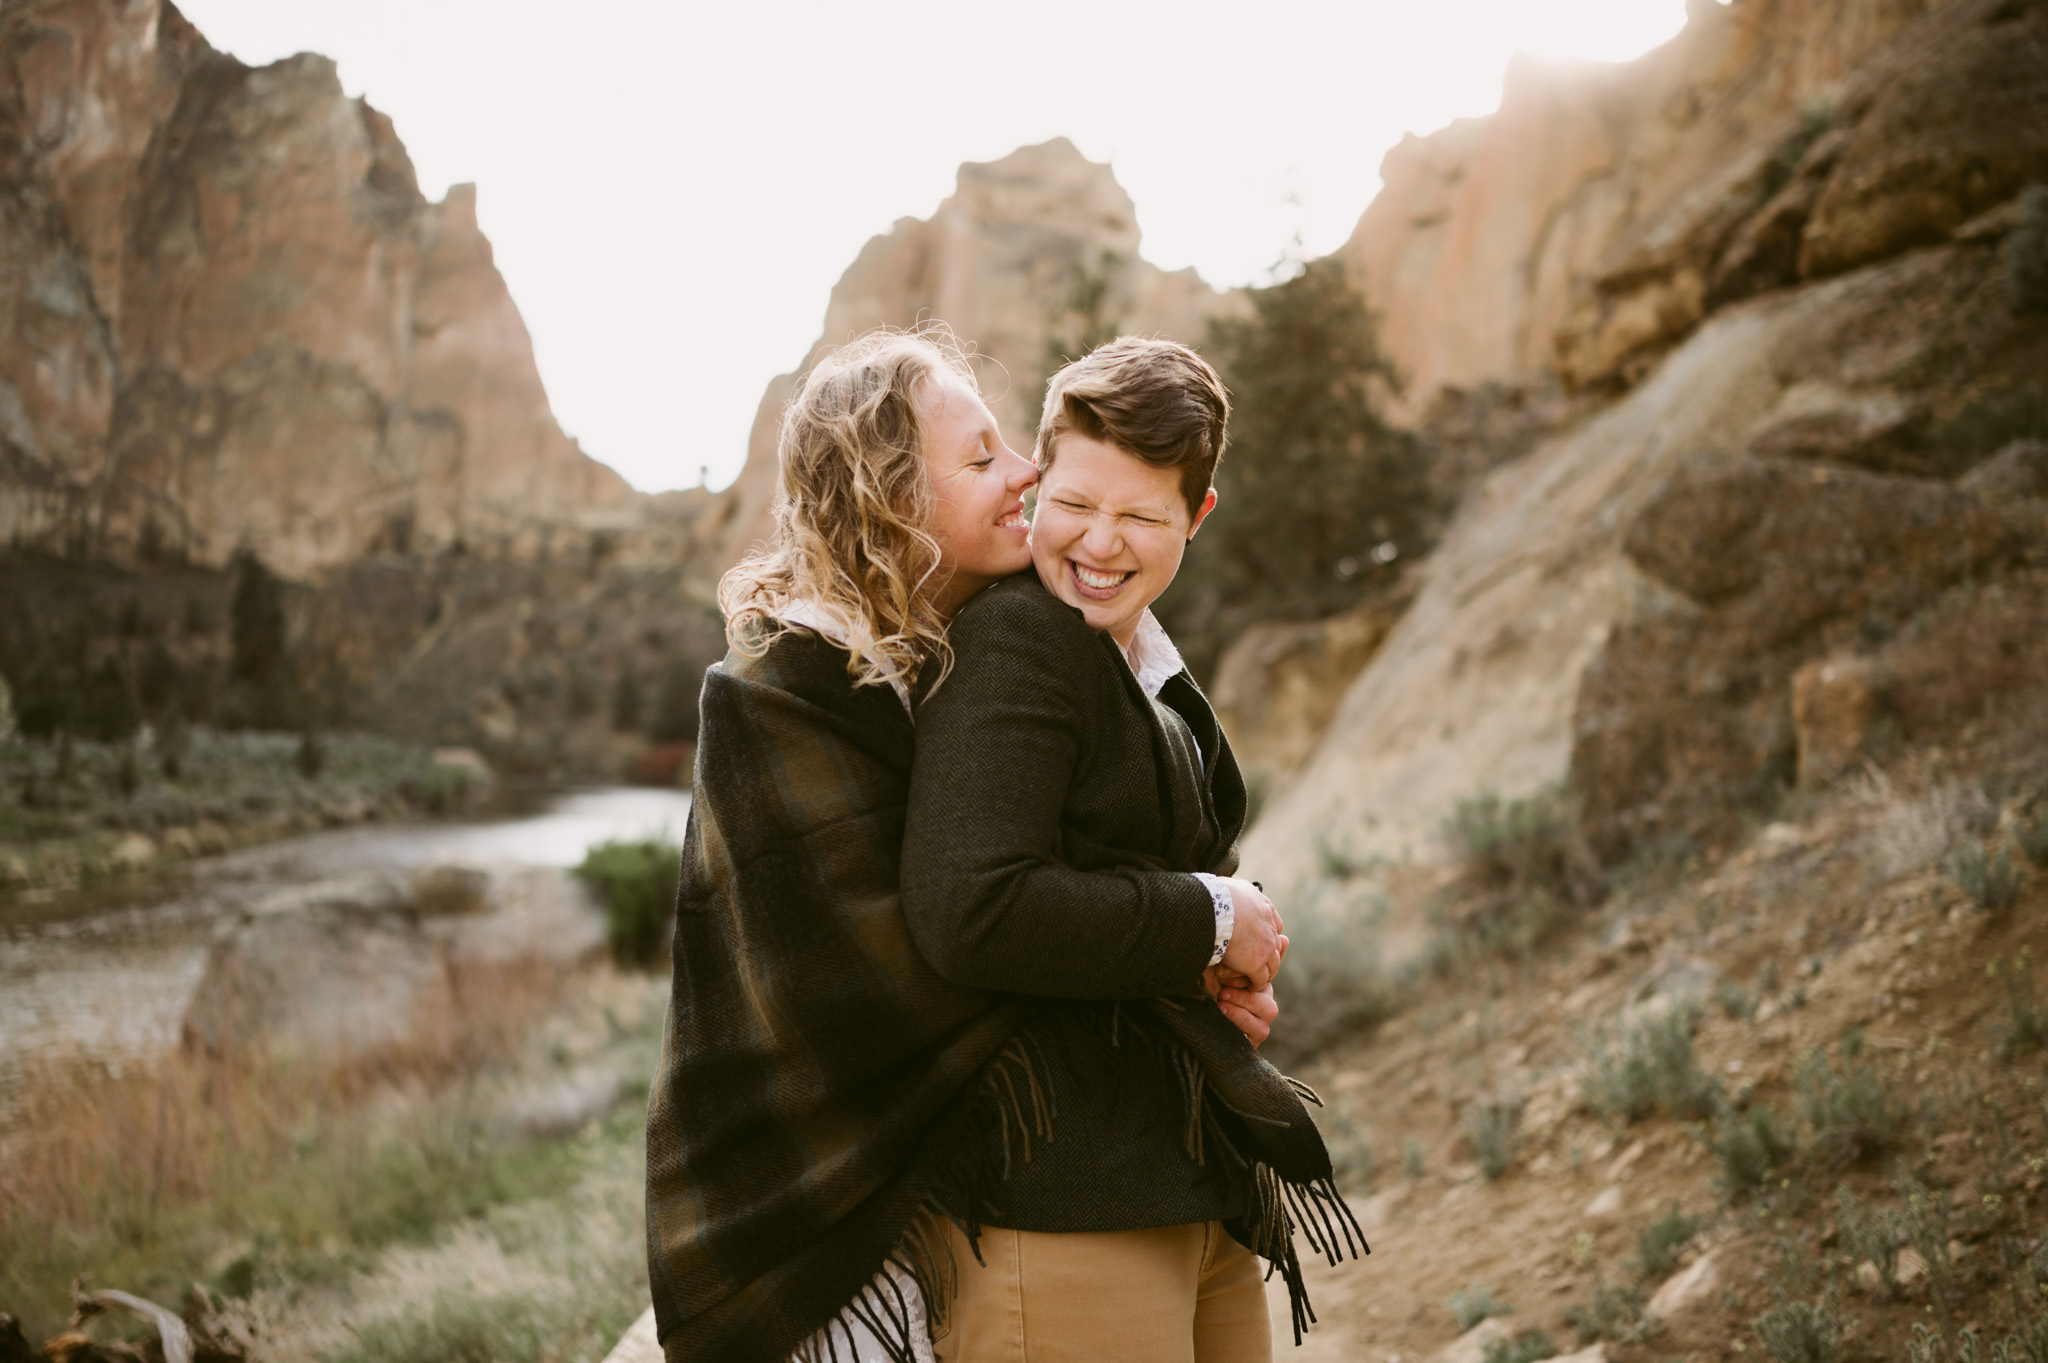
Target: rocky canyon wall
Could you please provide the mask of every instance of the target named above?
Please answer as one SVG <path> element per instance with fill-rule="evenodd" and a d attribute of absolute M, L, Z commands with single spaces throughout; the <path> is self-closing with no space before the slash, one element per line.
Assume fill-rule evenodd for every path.
<path fill-rule="evenodd" d="M 1826 780 L 1892 743 L 1943 743 L 1981 723 L 2036 724 L 2048 711 L 2048 578 L 2048 43 L 2048 6 L 2019 0 L 1956 0 L 1928 7 L 1877 0 L 1745 0 L 1697 7 L 1686 35 L 1628 68 L 1512 77 L 1501 114 L 1401 147 L 1353 243 L 1417 390 L 1486 381 L 1558 381 L 1582 394 L 1568 427 L 1486 478 L 1424 570 L 1414 605 L 1348 690 L 1324 739 L 1248 838 L 1245 864 L 1298 893 L 1325 874 L 1326 853 L 1434 856 L 1437 827 L 1458 800 L 1489 790 L 1515 797 L 1564 782 L 1598 851 L 1616 859 L 1661 838 L 1718 840 L 1797 781 Z"/>
<path fill-rule="evenodd" d="M 300 579 L 381 548 L 409 551 L 502 545 L 526 550 L 552 534 L 616 522 L 633 499 L 627 484 L 568 440 L 552 416 L 523 323 L 477 226 L 473 187 L 427 202 L 389 119 L 342 92 L 332 61 L 308 54 L 256 69 L 213 50 L 166 0 L 22 0 L 0 14 L 0 311 L 0 535 L 13 543 L 119 558 L 166 552 L 216 564 L 243 546 Z"/>
<path fill-rule="evenodd" d="M 1848 79 L 1867 55 L 1933 8 L 1937 0 L 1692 0 L 1686 29 L 1660 48 L 1626 65 L 1517 58 L 1506 73 L 1498 112 L 1400 142 L 1382 160 L 1383 187 L 1339 253 L 1357 268 L 1383 321 L 1383 339 L 1409 379 L 1408 399 L 1418 411 L 1439 387 L 1540 380 L 1554 373 L 1577 386 L 1640 378 L 1645 365 L 1705 316 L 1707 293 L 1760 292 L 1724 277 L 1740 268 L 1731 259 L 1716 278 L 1717 255 L 1743 219 L 1780 186 L 1815 134 L 1836 117 Z M 1689 235 L 1693 240 L 1693 259 L 1673 262 L 1674 246 Z"/>
<path fill-rule="evenodd" d="M 1233 303 L 1207 286 L 1192 269 L 1165 272 L 1142 260 L 1135 207 L 1106 164 L 1090 162 L 1066 139 L 1058 138 L 987 163 L 964 163 L 955 190 L 928 219 L 901 218 L 888 233 L 872 238 L 833 288 L 816 353 L 881 325 L 908 328 L 925 319 L 942 319 L 983 358 L 982 384 L 1007 438 L 1016 449 L 1029 450 L 1045 378 L 1062 361 L 1115 334 L 1137 332 L 1199 342 L 1208 315 Z M 727 495 L 721 561 L 732 562 L 763 534 L 775 476 L 774 454 L 781 412 L 794 390 L 795 372 L 771 380 L 756 417 L 744 470 Z"/>

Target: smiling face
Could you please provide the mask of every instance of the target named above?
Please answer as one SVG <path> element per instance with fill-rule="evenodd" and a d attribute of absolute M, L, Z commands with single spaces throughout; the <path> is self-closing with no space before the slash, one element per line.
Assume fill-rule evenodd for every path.
<path fill-rule="evenodd" d="M 929 590 L 935 608 L 946 617 L 985 586 L 1020 570 L 1032 561 L 1022 493 L 1038 480 L 1036 466 L 1004 444 L 995 419 L 979 395 L 953 374 L 940 373 L 927 380 L 919 391 L 925 458 L 936 498 L 930 531 L 939 544 L 942 558 Z"/>
<path fill-rule="evenodd" d="M 1153 466 L 1109 442 L 1071 430 L 1058 438 L 1057 455 L 1041 482 L 1031 540 L 1031 558 L 1042 581 L 1059 599 L 1081 610 L 1086 623 L 1128 647 L 1145 610 L 1163 593 L 1176 574 L 1187 544 L 1216 501 L 1213 488 L 1191 516 L 1177 468 Z"/>

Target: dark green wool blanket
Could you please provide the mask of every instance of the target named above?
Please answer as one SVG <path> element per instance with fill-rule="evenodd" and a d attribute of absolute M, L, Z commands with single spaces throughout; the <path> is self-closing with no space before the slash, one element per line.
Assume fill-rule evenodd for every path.
<path fill-rule="evenodd" d="M 954 1268 L 929 1219 L 946 1215 L 975 1240 L 992 1185 L 1058 1130 L 1057 1103 L 1030 1035 L 1048 1000 L 948 981 L 913 945 L 898 887 L 915 733 L 891 690 L 851 685 L 845 651 L 800 630 L 781 636 L 759 660 L 731 654 L 705 677 L 693 807 L 678 892 L 672 1003 L 649 1108 L 647 1227 L 651 1286 L 661 1341 L 669 1363 L 767 1363 L 852 1356 L 841 1313 L 858 1316 L 897 1359 L 910 1360 L 908 1312 L 883 1271 L 889 1263 L 916 1281 L 934 1320 L 944 1320 Z M 1206 998 L 1132 1000 L 1121 1005 L 1131 1042 L 1157 1046 L 1182 1085 L 1190 1156 L 1226 1161 L 1248 1188 L 1250 1212 L 1233 1231 L 1289 1279 L 1297 1332 L 1309 1317 L 1292 1240 L 1295 1230 L 1333 1261 L 1357 1230 L 1330 1183 L 1330 1163 L 1296 1087 L 1265 1064 Z"/>

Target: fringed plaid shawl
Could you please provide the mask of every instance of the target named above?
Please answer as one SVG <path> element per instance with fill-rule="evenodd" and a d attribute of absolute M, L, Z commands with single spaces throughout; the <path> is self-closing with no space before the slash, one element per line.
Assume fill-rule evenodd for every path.
<path fill-rule="evenodd" d="M 884 687 L 853 688 L 843 651 L 806 632 L 784 633 L 759 660 L 731 654 L 704 681 L 693 809 L 686 833 L 673 953 L 674 989 L 648 1119 L 648 1234 L 651 1286 L 661 1341 L 670 1363 L 782 1363 L 858 1296 L 880 1317 L 897 1316 L 877 1274 L 894 1255 L 937 1310 L 946 1299 L 938 1266 L 909 1231 L 938 1186 L 977 1151 L 991 1085 L 1020 1095 L 1011 1113 L 1044 1129 L 1049 1115 L 1030 1106 L 1029 1065 L 1004 1051 L 1037 1006 L 1031 1000 L 960 988 L 939 977 L 913 947 L 899 911 L 898 874 L 913 732 L 898 698 Z"/>
<path fill-rule="evenodd" d="M 913 946 L 897 888 L 913 747 L 913 729 L 892 692 L 850 685 L 844 652 L 806 632 L 783 634 L 759 660 L 733 654 L 706 675 L 693 808 L 685 840 L 674 949 L 674 990 L 649 1112 L 647 1233 L 656 1323 L 669 1363 L 780 1363 L 792 1357 L 842 1357 L 834 1322 L 856 1316 L 895 1355 L 908 1361 L 910 1320 L 899 1283 L 914 1280 L 935 1320 L 944 1318 L 953 1270 L 929 1218 L 948 1215 L 974 1239 L 990 1180 L 1002 1178 L 1002 1155 L 1055 1136 L 1058 1107 L 1026 1036 L 1043 1000 L 952 984 Z M 1124 1004 L 1133 1032 L 1161 1048 L 1184 1086 L 1191 1157 L 1224 1160 L 1249 1189 L 1249 1214 L 1232 1231 L 1288 1278 L 1297 1335 L 1310 1315 L 1291 1236 L 1297 1228 L 1327 1257 L 1365 1248 L 1330 1181 L 1330 1162 L 1294 1084 L 1271 1069 L 1205 997 Z"/>

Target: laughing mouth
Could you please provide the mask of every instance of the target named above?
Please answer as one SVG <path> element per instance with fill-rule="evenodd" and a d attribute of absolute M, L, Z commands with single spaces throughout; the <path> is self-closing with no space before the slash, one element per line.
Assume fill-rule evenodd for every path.
<path fill-rule="evenodd" d="M 1113 592 L 1118 589 L 1134 574 L 1130 571 L 1118 572 L 1105 572 L 1085 567 L 1074 560 L 1068 560 L 1074 578 L 1083 588 L 1093 592 Z"/>
<path fill-rule="evenodd" d="M 996 523 L 998 528 L 1009 530 L 1028 530 L 1029 526 L 1021 506 L 1007 514 Z"/>

